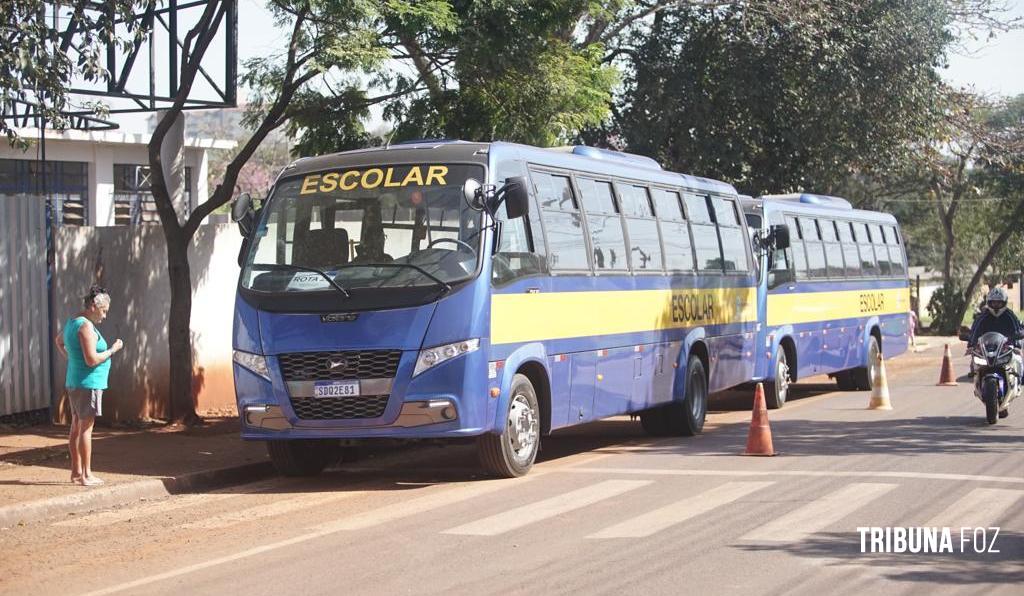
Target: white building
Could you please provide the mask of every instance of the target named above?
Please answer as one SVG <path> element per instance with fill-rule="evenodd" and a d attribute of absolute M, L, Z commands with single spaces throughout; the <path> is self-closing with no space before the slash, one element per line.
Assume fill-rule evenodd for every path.
<path fill-rule="evenodd" d="M 42 148 L 38 129 L 20 129 L 19 134 L 34 141 L 28 152 L 9 146 L 8 142 L 0 141 L 0 195 L 48 195 L 53 197 L 54 221 L 67 225 L 114 226 L 158 221 L 149 188 L 148 144 L 150 136 L 116 131 L 45 131 L 45 161 L 42 161 Z M 184 138 L 181 127 L 174 127 L 165 146 L 165 164 L 172 164 L 166 177 L 180 214 L 188 213 L 208 197 L 207 179 L 208 161 L 207 152 L 212 149 L 233 149 L 237 142 L 211 139 Z"/>

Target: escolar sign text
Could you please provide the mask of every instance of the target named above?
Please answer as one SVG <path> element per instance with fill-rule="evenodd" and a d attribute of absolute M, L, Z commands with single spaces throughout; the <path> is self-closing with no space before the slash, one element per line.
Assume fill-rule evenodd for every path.
<path fill-rule="evenodd" d="M 360 169 L 307 175 L 303 180 L 300 195 L 333 192 L 337 190 L 348 191 L 357 189 L 396 188 L 410 186 L 422 186 L 445 185 L 449 167 L 440 165 L 430 166 L 407 166 Z"/>

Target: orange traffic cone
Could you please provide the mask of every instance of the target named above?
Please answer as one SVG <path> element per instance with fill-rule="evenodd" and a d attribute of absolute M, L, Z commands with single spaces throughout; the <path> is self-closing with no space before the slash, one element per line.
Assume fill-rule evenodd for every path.
<path fill-rule="evenodd" d="M 742 455 L 755 456 L 772 456 L 776 454 L 773 448 L 771 432 L 769 424 L 763 385 L 757 383 L 751 421 L 746 448 Z"/>
<path fill-rule="evenodd" d="M 939 382 L 936 384 L 939 386 L 957 386 L 957 381 L 955 380 L 955 376 L 951 359 L 951 351 L 948 342 L 945 347 Z"/>
<path fill-rule="evenodd" d="M 878 357 L 875 377 L 872 381 L 872 389 L 868 409 L 873 410 L 892 410 L 884 364 L 881 354 Z"/>

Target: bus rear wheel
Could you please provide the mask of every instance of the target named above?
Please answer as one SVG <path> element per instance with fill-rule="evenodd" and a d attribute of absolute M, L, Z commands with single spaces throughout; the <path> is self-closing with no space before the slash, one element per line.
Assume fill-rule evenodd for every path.
<path fill-rule="evenodd" d="M 539 449 L 540 437 L 540 420 L 538 400 L 533 385 L 525 375 L 516 374 L 513 379 L 510 391 L 511 395 L 505 415 L 505 423 L 503 431 L 499 434 L 489 433 L 478 437 L 477 442 L 479 460 L 486 471 L 496 476 L 509 478 L 524 476 L 532 467 Z"/>
<path fill-rule="evenodd" d="M 874 335 L 870 335 L 868 345 L 866 366 L 853 369 L 849 372 L 857 388 L 863 390 L 872 390 L 878 361 L 881 350 L 877 339 Z"/>
<path fill-rule="evenodd" d="M 337 461 L 339 454 L 337 442 L 333 440 L 300 439 L 296 440 L 281 440 L 267 441 L 267 448 L 272 464 L 277 472 L 285 476 L 315 476 L 321 473 L 325 467 Z"/>
<path fill-rule="evenodd" d="M 703 363 L 699 358 L 692 356 L 688 359 L 685 379 L 685 398 L 681 401 L 674 401 L 665 405 L 640 412 L 641 425 L 646 432 L 653 436 L 693 436 L 701 433 L 705 422 L 707 407 L 707 379 Z"/>

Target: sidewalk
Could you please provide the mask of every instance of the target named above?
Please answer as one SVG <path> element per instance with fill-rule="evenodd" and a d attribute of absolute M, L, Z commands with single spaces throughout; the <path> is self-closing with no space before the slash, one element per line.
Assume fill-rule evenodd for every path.
<path fill-rule="evenodd" d="M 95 428 L 93 439 L 93 472 L 106 483 L 98 487 L 87 487 L 71 484 L 67 437 L 68 427 L 64 425 L 35 426 L 18 429 L 0 427 L 0 528 L 145 499 L 161 498 L 174 493 L 257 479 L 272 474 L 263 443 L 242 441 L 239 436 L 238 418 L 210 418 L 205 426 L 192 429 L 157 427 L 141 430 Z"/>

